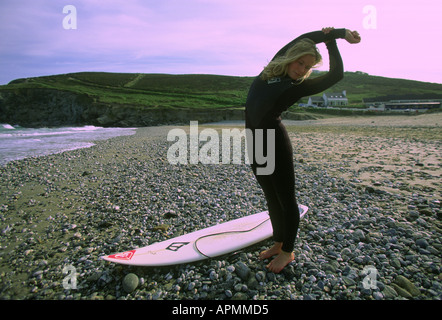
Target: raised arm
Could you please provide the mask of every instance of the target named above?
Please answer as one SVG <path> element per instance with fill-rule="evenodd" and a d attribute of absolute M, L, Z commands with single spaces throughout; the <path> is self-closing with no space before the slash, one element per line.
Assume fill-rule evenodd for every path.
<path fill-rule="evenodd" d="M 307 38 L 311 40 L 316 43 L 326 42 L 340 38 L 346 39 L 347 29 L 333 29 L 326 33 L 323 31 L 315 31 L 304 34 L 295 39 L 279 50 L 272 60 L 276 58 L 285 54 L 289 48 L 295 44 L 298 41 L 302 39 Z"/>
<path fill-rule="evenodd" d="M 305 96 L 316 94 L 325 90 L 332 86 L 338 82 L 342 79 L 344 75 L 343 62 L 335 40 L 329 40 L 326 44 L 329 54 L 329 72 L 323 75 L 313 79 L 306 79 L 301 85 L 303 89 Z"/>
<path fill-rule="evenodd" d="M 329 34 L 333 34 L 325 40 L 329 55 L 329 72 L 319 77 L 312 79 L 306 79 L 302 84 L 305 94 L 308 95 L 316 94 L 325 90 L 337 83 L 344 77 L 344 71 L 342 59 L 336 43 L 336 38 L 333 38 L 336 34 L 332 28 L 326 28 L 322 30 L 326 39 Z M 349 43 L 359 43 L 361 39 L 357 31 L 351 31 L 347 29 L 342 29 L 345 30 L 344 37 Z M 338 35 L 343 35 L 339 33 Z"/>

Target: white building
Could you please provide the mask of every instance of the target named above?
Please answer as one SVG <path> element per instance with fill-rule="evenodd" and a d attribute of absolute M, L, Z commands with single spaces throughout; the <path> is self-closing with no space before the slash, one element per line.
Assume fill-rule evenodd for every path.
<path fill-rule="evenodd" d="M 412 111 L 421 112 L 425 112 L 429 110 L 439 109 L 441 107 L 441 103 L 442 99 L 400 99 L 394 100 L 387 96 L 383 97 L 377 98 L 369 98 L 363 99 L 364 105 L 371 111 L 388 111 L 407 112 Z"/>
<path fill-rule="evenodd" d="M 348 105 L 348 99 L 346 95 L 346 90 L 344 90 L 340 93 L 325 93 L 324 92 L 322 96 L 315 96 L 309 97 L 308 104 L 308 106 L 321 107 L 337 107 L 344 106 Z"/>

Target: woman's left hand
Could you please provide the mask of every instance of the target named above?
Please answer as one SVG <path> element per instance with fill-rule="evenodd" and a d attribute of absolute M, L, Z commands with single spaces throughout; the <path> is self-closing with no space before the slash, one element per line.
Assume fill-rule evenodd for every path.
<path fill-rule="evenodd" d="M 332 27 L 328 27 L 326 28 L 322 28 L 322 32 L 325 34 L 327 34 L 331 32 L 331 31 L 335 29 Z"/>

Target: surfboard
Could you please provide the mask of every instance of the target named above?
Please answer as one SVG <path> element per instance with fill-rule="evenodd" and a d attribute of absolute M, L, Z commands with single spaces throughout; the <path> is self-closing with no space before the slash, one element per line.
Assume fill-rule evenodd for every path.
<path fill-rule="evenodd" d="M 267 239 L 272 236 L 272 228 L 268 210 L 258 213 L 222 223 L 203 229 L 143 247 L 102 257 L 104 260 L 120 264 L 139 266 L 163 266 L 194 262 L 219 256 L 239 250 Z M 308 210 L 308 207 L 299 204 L 300 217 L 303 218 Z"/>

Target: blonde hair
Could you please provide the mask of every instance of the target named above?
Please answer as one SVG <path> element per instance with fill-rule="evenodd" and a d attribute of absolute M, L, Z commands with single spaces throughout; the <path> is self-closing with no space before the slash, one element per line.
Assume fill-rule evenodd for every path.
<path fill-rule="evenodd" d="M 282 77 L 287 76 L 288 72 L 288 68 L 289 64 L 297 60 L 305 55 L 310 55 L 314 56 L 315 60 L 315 67 L 322 62 L 322 57 L 317 48 L 315 42 L 311 40 L 306 38 L 298 41 L 291 47 L 287 51 L 284 55 L 278 57 L 271 61 L 264 69 L 261 75 L 261 79 L 266 80 L 278 77 Z M 308 78 L 311 73 L 311 69 L 301 80 L 301 82 L 307 78 Z"/>

